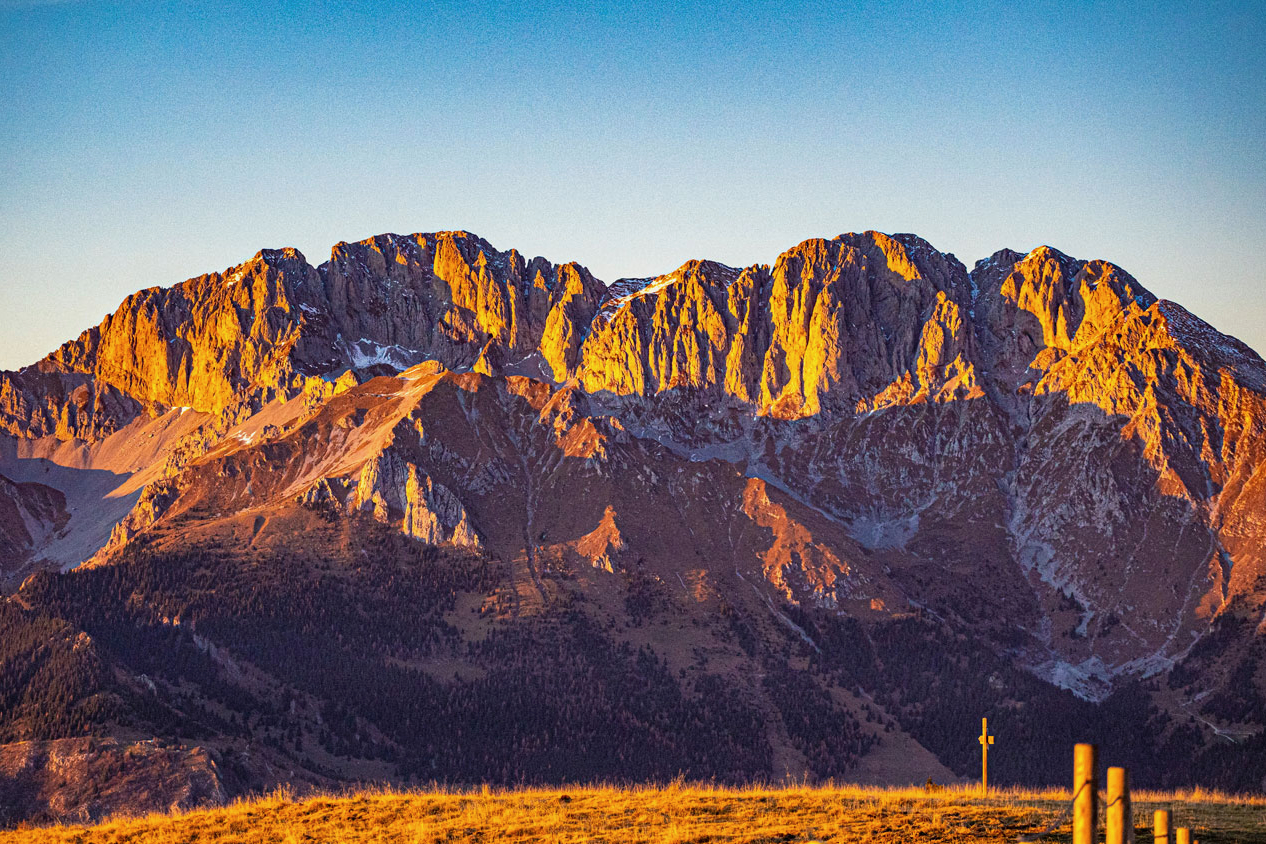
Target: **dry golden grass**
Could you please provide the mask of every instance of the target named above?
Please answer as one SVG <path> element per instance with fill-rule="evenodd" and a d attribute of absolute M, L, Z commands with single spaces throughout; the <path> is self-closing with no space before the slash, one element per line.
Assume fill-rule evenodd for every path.
<path fill-rule="evenodd" d="M 0 844 L 123 844 L 127 842 L 166 844 L 364 842 L 368 844 L 428 844 L 432 842 L 525 842 L 663 844 L 756 842 L 1015 842 L 1020 835 L 1038 831 L 1060 816 L 1071 795 L 1065 790 L 1005 790 L 981 797 L 971 788 L 951 788 L 929 793 L 920 788 L 883 789 L 852 786 L 726 788 L 675 783 L 667 786 L 455 791 L 363 791 L 340 796 L 319 796 L 298 800 L 285 792 L 239 802 L 224 808 L 133 818 L 119 818 L 94 826 L 63 826 L 0 832 Z M 1154 807 L 1171 808 L 1177 825 L 1190 826 L 1200 841 L 1266 844 L 1266 800 L 1195 791 L 1162 794 L 1145 792 L 1135 795 L 1136 823 L 1142 841 Z M 1069 827 L 1066 821 L 1043 841 L 1069 841 Z"/>

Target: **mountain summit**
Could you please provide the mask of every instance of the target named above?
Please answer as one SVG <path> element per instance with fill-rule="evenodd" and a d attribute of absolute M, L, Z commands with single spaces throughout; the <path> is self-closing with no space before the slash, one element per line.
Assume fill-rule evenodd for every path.
<path fill-rule="evenodd" d="M 1075 259 L 1049 247 L 995 253 L 970 270 L 915 235 L 867 232 L 801 242 L 770 264 L 739 268 L 695 260 L 661 276 L 603 284 L 581 266 L 501 251 L 466 231 L 340 242 L 316 268 L 294 249 L 264 250 L 238 267 L 130 295 L 114 314 L 29 368 L 0 375 L 0 558 L 22 625 L 49 618 L 92 643 L 66 646 L 98 667 L 69 695 L 64 723 L 111 734 L 203 736 L 242 788 L 258 786 L 280 764 L 315 782 L 368 776 L 539 780 L 659 775 L 651 755 L 694 775 L 737 779 L 795 774 L 895 780 L 970 775 L 973 737 L 948 734 L 951 717 L 987 715 L 1039 743 L 1042 725 L 1098 723 L 1106 744 L 1130 734 L 1140 758 L 1199 757 L 1209 786 L 1266 787 L 1266 616 L 1266 362 L 1108 261 Z M 335 689 L 355 641 L 377 689 L 419 696 L 402 715 Z M 544 652 L 560 697 L 547 706 L 525 661 Z M 61 739 L 14 707 L 8 738 Z M 1000 767 L 1016 782 L 1043 778 L 1002 746 Z M 285 734 L 263 762 L 242 749 L 274 727 Z M 158 641 L 203 667 L 140 654 Z M 1176 785 L 1160 763 L 1139 762 L 1141 779 Z M 491 734 L 432 734 L 431 717 Z M 504 695 L 506 682 L 525 683 L 492 714 L 481 695 Z M 713 751 L 682 737 L 694 723 Z M 610 733 L 589 718 L 624 718 Z M 559 750 L 574 727 L 578 749 Z"/>

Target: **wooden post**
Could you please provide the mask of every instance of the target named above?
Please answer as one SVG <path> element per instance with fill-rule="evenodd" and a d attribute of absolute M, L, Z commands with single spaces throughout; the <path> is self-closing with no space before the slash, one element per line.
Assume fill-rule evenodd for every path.
<path fill-rule="evenodd" d="M 1129 844 L 1129 837 L 1133 829 L 1133 819 L 1130 801 L 1128 773 L 1123 767 L 1109 767 L 1107 773 L 1107 807 L 1105 812 L 1106 834 L 1106 844 Z"/>
<path fill-rule="evenodd" d="M 1154 811 L 1154 844 L 1169 844 L 1170 816 L 1170 811 L 1159 809 Z"/>
<path fill-rule="evenodd" d="M 1176 830 L 1176 844 L 1191 844 L 1189 828 L 1183 827 L 1178 827 Z"/>
<path fill-rule="evenodd" d="M 994 743 L 994 737 L 988 734 L 987 719 L 982 717 L 982 732 L 978 740 L 982 748 L 982 793 L 987 794 L 988 790 L 988 775 L 987 758 L 988 746 Z"/>
<path fill-rule="evenodd" d="M 1096 772 L 1097 768 L 1097 747 L 1092 744 L 1079 743 L 1075 747 L 1073 795 L 1074 795 L 1072 844 L 1095 844 L 1097 837 L 1097 810 L 1098 788 Z"/>

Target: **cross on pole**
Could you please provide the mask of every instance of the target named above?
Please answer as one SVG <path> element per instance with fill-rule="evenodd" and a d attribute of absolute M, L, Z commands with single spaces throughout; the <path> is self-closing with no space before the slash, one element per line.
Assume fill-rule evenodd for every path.
<path fill-rule="evenodd" d="M 988 769 L 987 764 L 988 750 L 988 746 L 994 743 L 994 736 L 988 735 L 987 718 L 982 718 L 982 732 L 978 739 L 982 748 L 982 792 L 987 793 L 988 787 Z"/>

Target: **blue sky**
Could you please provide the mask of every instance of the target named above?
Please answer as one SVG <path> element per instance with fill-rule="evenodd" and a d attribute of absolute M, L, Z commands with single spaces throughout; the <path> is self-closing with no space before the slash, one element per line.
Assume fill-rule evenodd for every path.
<path fill-rule="evenodd" d="M 469 228 L 500 247 L 583 263 L 605 280 L 664 272 L 695 256 L 741 265 L 768 261 L 802 239 L 864 229 L 916 232 L 969 264 L 1004 246 L 1024 250 L 1046 243 L 1078 257 L 1112 259 L 1160 296 L 1175 299 L 1219 328 L 1266 352 L 1266 3 L 748 3 L 705 4 L 27 2 L 0 2 L 0 207 L 0 367 L 24 366 L 97 322 L 129 292 L 240 263 L 263 247 L 296 246 L 318 264 L 334 243 L 380 233 Z"/>

